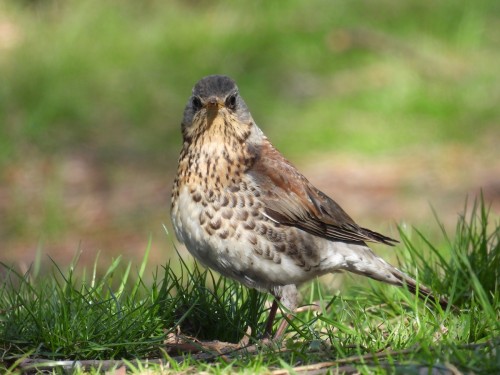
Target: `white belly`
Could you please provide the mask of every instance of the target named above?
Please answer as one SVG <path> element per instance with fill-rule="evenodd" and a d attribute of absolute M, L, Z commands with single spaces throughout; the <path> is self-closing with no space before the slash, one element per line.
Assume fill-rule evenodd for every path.
<path fill-rule="evenodd" d="M 193 200 L 188 188 L 184 186 L 179 190 L 179 199 L 172 209 L 172 219 L 175 231 L 179 240 L 184 243 L 191 254 L 203 264 L 215 270 L 223 275 L 234 279 L 250 287 L 267 290 L 273 287 L 292 284 L 298 284 L 314 277 L 316 272 L 306 271 L 291 258 L 283 254 L 273 252 L 265 253 L 265 246 L 269 247 L 265 240 L 260 236 L 255 244 L 255 232 L 244 228 L 245 221 L 223 219 L 222 210 L 212 210 Z M 220 219 L 220 227 L 216 230 L 211 230 L 210 223 L 201 219 L 208 212 L 211 217 L 212 222 L 217 224 Z M 262 223 L 269 224 L 266 217 L 260 215 L 257 219 Z M 292 231 L 296 228 L 287 228 Z"/>

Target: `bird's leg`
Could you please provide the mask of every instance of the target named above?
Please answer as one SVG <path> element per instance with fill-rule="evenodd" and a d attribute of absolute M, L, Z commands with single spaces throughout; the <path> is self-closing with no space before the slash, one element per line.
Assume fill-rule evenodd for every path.
<path fill-rule="evenodd" d="M 277 299 L 280 297 L 274 297 L 272 305 L 269 314 L 266 324 L 265 330 L 264 333 L 264 338 L 270 338 L 272 335 L 272 330 L 274 321 L 278 307 L 278 304 Z"/>
<path fill-rule="evenodd" d="M 298 293 L 295 285 L 285 285 L 287 286 L 273 288 L 270 293 L 274 296 L 274 300 L 270 311 L 265 330 L 264 337 L 268 338 L 272 336 L 274 340 L 279 340 L 283 335 L 285 331 L 288 326 L 288 320 L 292 317 L 292 313 L 297 306 L 297 295 Z M 291 312 L 284 317 L 277 330 L 273 337 L 272 335 L 272 330 L 275 317 L 277 312 L 278 306 L 278 302 L 280 302 Z"/>
<path fill-rule="evenodd" d="M 288 321 L 292 318 L 292 315 L 293 314 L 289 313 L 284 316 L 276 332 L 273 337 L 274 340 L 276 341 L 280 340 L 285 332 L 287 327 L 288 327 L 289 323 Z"/>

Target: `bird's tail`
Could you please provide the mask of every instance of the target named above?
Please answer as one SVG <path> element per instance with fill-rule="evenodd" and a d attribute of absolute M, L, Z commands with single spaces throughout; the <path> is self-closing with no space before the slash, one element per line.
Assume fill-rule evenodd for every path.
<path fill-rule="evenodd" d="M 422 299 L 430 299 L 436 301 L 444 309 L 448 308 L 449 303 L 446 298 L 435 295 L 429 288 L 407 275 L 378 256 L 367 246 L 359 246 L 358 249 L 363 251 L 356 251 L 356 256 L 346 257 L 346 261 L 347 265 L 346 270 L 358 274 L 369 277 L 373 279 L 397 286 L 406 286 L 408 290 L 417 295 Z"/>

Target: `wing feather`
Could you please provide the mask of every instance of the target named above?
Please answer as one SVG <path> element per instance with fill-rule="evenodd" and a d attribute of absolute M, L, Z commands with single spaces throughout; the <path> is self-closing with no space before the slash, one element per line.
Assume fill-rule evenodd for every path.
<path fill-rule="evenodd" d="M 284 225 L 294 226 L 312 234 L 334 241 L 339 241 L 359 243 L 368 242 L 378 242 L 393 246 L 398 241 L 360 226 L 333 200 L 316 188 L 265 139 L 262 145 L 257 150 L 258 154 L 253 165 L 246 171 L 261 187 L 262 194 L 261 198 L 265 205 L 265 212 L 271 219 Z"/>

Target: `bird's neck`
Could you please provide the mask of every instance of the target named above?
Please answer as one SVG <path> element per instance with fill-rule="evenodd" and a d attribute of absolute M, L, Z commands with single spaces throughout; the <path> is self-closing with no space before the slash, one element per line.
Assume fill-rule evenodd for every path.
<path fill-rule="evenodd" d="M 256 160 L 257 154 L 256 147 L 251 144 L 248 140 L 241 141 L 235 137 L 229 137 L 221 135 L 208 135 L 205 137 L 201 137 L 189 143 L 185 143 L 180 157 L 179 164 L 178 175 L 181 176 L 179 183 L 185 184 L 189 186 L 194 186 L 210 188 L 223 189 L 240 183 L 246 170 L 250 168 Z"/>

